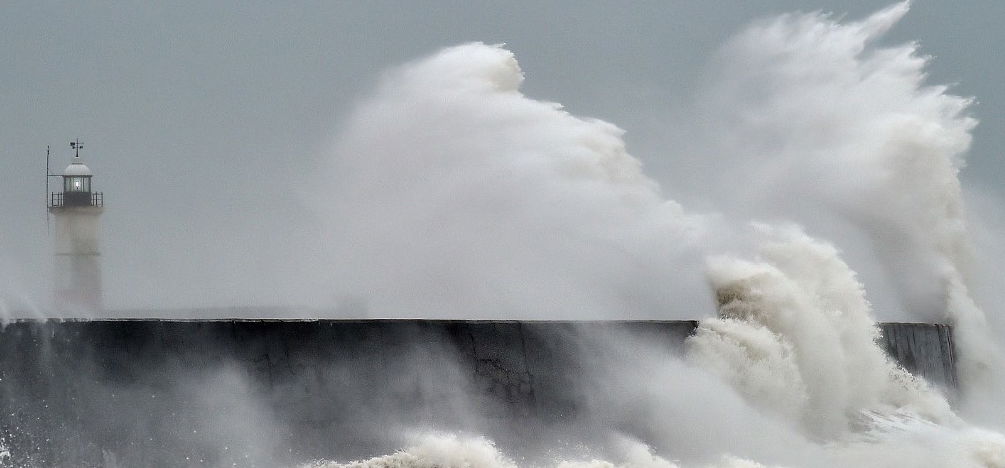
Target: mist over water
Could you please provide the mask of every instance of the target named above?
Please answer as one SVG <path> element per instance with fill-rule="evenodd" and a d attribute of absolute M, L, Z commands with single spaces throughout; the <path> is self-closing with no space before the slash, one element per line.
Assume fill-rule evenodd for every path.
<path fill-rule="evenodd" d="M 695 140 L 680 148 L 704 147 L 694 154 L 667 147 L 665 157 L 693 163 L 695 182 L 713 193 L 722 210 L 696 213 L 667 198 L 626 149 L 621 130 L 607 122 L 574 116 L 557 104 L 529 98 L 518 90 L 525 76 L 505 46 L 474 43 L 452 47 L 389 72 L 341 132 L 323 175 L 338 182 L 333 205 L 317 207 L 330 223 L 331 284 L 337 285 L 343 306 L 358 312 L 397 316 L 489 318 L 705 318 L 689 342 L 686 362 L 664 361 L 662 371 L 626 362 L 610 365 L 600 374 L 635 388 L 593 397 L 597 414 L 632 408 L 636 420 L 609 435 L 625 442 L 604 453 L 614 461 L 553 459 L 558 467 L 645 467 L 874 466 L 1005 467 L 1005 439 L 1002 435 L 1001 354 L 986 316 L 971 295 L 974 257 L 958 176 L 976 121 L 967 111 L 971 100 L 925 81 L 926 58 L 913 43 L 883 46 L 881 36 L 908 12 L 908 3 L 898 3 L 859 21 L 841 21 L 823 13 L 790 14 L 753 23 L 722 48 L 696 119 Z M 963 391 L 953 410 L 942 390 L 906 373 L 879 350 L 872 294 L 898 319 L 950 322 L 955 326 Z M 319 462 L 319 466 L 521 466 L 484 438 L 429 434 L 401 452 L 353 463 Z M 631 426 L 650 428 L 646 442 L 636 442 Z M 697 429 L 713 440 L 690 439 Z"/>

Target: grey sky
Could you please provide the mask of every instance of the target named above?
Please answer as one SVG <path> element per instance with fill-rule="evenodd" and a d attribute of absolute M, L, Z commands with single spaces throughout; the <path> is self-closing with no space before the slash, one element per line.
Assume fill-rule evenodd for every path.
<path fill-rule="evenodd" d="M 87 145 L 82 155 L 96 173 L 95 186 L 105 193 L 104 240 L 107 303 L 112 307 L 266 304 L 289 303 L 301 286 L 286 284 L 269 293 L 277 278 L 289 278 L 323 241 L 299 191 L 353 104 L 372 89 L 383 70 L 468 40 L 508 44 L 526 73 L 525 91 L 530 97 L 563 103 L 573 114 L 601 118 L 626 129 L 629 151 L 647 165 L 647 172 L 674 194 L 670 165 L 660 159 L 668 121 L 689 102 L 701 82 L 703 66 L 719 45 L 753 19 L 786 11 L 823 9 L 858 19 L 888 2 L 812 1 L 681 2 L 464 2 L 9 2 L 0 6 L 0 167 L 2 173 L 0 271 L 8 301 L 38 303 L 46 293 L 32 278 L 45 276 L 50 265 L 42 190 L 45 145 L 52 144 L 57 169 L 69 162 L 68 141 L 79 136 Z M 890 42 L 919 41 L 925 53 L 935 56 L 930 70 L 932 83 L 956 83 L 955 93 L 977 97 L 976 115 L 981 121 L 963 178 L 966 186 L 992 192 L 996 201 L 1005 195 L 997 185 L 1005 170 L 997 149 L 1005 144 L 1005 66 L 999 49 L 1005 41 L 1005 3 L 993 1 L 948 2 L 916 1 L 907 17 L 885 39 Z"/>

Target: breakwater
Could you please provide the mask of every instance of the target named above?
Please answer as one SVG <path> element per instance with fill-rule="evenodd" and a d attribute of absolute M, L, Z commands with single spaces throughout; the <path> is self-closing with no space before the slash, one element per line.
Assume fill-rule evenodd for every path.
<path fill-rule="evenodd" d="M 514 438 L 533 439 L 535 431 L 557 426 L 586 426 L 610 422 L 590 420 L 590 393 L 601 367 L 632 359 L 639 351 L 680 354 L 697 321 L 545 322 L 401 320 L 225 320 L 203 321 L 105 320 L 97 321 L 20 321 L 6 325 L 0 332 L 0 433 L 8 466 L 266 466 L 329 457 L 348 458 L 393 450 L 401 428 L 442 427 L 479 431 L 486 427 L 510 428 Z M 956 382 L 950 329 L 942 324 L 882 324 L 882 346 L 901 364 L 944 388 L 955 389 Z"/>

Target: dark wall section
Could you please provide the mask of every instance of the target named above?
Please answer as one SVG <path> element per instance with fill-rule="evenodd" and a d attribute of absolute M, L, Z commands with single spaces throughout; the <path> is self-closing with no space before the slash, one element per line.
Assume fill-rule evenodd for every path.
<path fill-rule="evenodd" d="M 883 323 L 882 328 L 882 343 L 889 355 L 902 366 L 916 375 L 922 376 L 931 383 L 947 390 L 954 391 L 958 389 L 958 384 L 951 328 L 947 325 L 937 324 L 899 323 Z"/>
<path fill-rule="evenodd" d="M 524 445 L 549 427 L 588 427 L 589 376 L 613 347 L 643 346 L 678 353 L 698 323 L 694 321 L 630 322 L 514 322 L 398 320 L 334 321 L 183 321 L 125 320 L 117 321 L 26 321 L 9 324 L 0 331 L 0 444 L 0 462 L 9 466 L 277 466 L 324 458 L 346 459 L 384 453 L 399 447 L 402 428 L 436 427 L 477 432 L 507 433 Z M 956 385 L 948 327 L 919 324 L 884 324 L 884 342 L 891 354 L 909 369 L 953 389 Z"/>

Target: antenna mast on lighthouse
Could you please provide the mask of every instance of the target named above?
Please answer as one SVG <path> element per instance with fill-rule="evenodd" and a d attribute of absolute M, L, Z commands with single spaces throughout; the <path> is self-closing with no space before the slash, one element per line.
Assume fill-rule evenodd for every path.
<path fill-rule="evenodd" d="M 54 176 L 50 170 L 50 147 L 51 146 L 47 145 L 46 156 L 46 169 L 45 192 L 45 196 L 46 204 L 49 205 L 49 178 Z M 50 224 L 50 213 L 48 209 L 46 211 L 46 220 L 47 236 L 51 235 Z"/>

